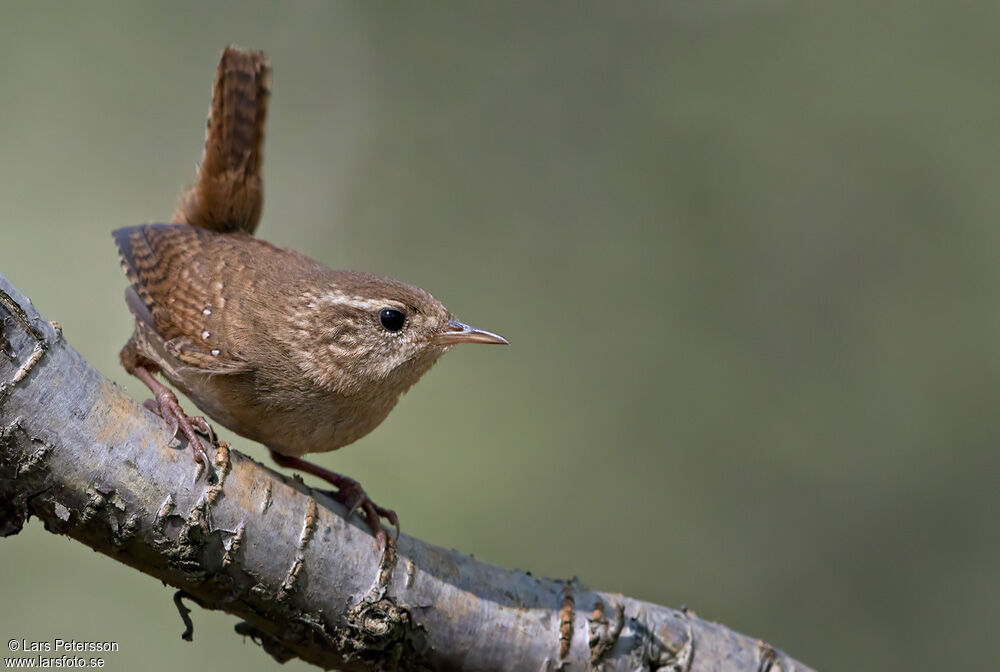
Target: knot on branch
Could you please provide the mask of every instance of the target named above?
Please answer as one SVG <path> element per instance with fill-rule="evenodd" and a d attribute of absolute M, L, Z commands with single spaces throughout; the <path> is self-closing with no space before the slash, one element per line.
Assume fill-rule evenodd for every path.
<path fill-rule="evenodd" d="M 383 651 L 402 641 L 411 625 L 411 616 L 409 610 L 396 604 L 391 598 L 374 599 L 374 596 L 367 596 L 348 610 L 347 621 L 352 634 L 347 637 L 349 643 L 364 649 L 375 649 Z"/>
<path fill-rule="evenodd" d="M 387 597 L 380 597 L 374 593 L 369 593 L 347 611 L 345 625 L 334 625 L 320 612 L 297 611 L 291 620 L 297 626 L 286 632 L 286 643 L 296 647 L 306 640 L 335 649 L 344 661 L 358 660 L 376 664 L 377 669 L 396 671 L 409 670 L 428 670 L 423 664 L 420 652 L 425 648 L 423 644 L 417 645 L 413 619 L 408 608 Z"/>

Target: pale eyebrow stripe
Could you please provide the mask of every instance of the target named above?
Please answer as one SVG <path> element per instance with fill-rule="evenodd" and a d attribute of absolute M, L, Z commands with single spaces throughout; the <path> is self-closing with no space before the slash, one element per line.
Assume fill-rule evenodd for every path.
<path fill-rule="evenodd" d="M 328 305 L 344 305 L 355 308 L 365 310 L 387 307 L 401 310 L 403 312 L 407 311 L 399 302 L 387 299 L 372 299 L 336 291 L 332 291 L 322 295 L 319 299 L 324 303 Z"/>

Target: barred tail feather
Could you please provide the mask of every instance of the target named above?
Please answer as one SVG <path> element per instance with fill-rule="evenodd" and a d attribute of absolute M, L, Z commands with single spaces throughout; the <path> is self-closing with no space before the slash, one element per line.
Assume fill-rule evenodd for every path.
<path fill-rule="evenodd" d="M 263 205 L 263 184 L 261 176 L 262 149 L 270 90 L 271 69 L 265 54 L 259 51 L 243 51 L 231 46 L 225 49 L 218 66 L 207 128 L 204 152 L 195 183 L 186 190 L 173 217 L 173 222 L 225 233 L 242 231 L 251 234 L 257 229 Z"/>

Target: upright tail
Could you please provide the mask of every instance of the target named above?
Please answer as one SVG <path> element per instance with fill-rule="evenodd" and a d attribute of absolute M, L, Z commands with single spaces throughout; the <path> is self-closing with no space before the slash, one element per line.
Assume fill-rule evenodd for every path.
<path fill-rule="evenodd" d="M 261 176 L 262 149 L 270 89 L 271 67 L 262 51 L 244 51 L 231 46 L 225 49 L 218 66 L 207 127 L 205 147 L 195 183 L 186 190 L 173 216 L 173 222 L 225 233 L 240 232 L 253 233 L 258 225 L 263 205 L 263 184 Z"/>

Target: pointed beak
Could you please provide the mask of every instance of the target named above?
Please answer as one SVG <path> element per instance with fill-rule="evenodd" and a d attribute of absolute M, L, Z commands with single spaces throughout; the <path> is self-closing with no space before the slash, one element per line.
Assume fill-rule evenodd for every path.
<path fill-rule="evenodd" d="M 456 320 L 451 320 L 445 329 L 437 336 L 436 342 L 442 345 L 449 345 L 461 343 L 499 344 L 508 345 L 508 341 L 500 335 L 473 327 Z"/>

